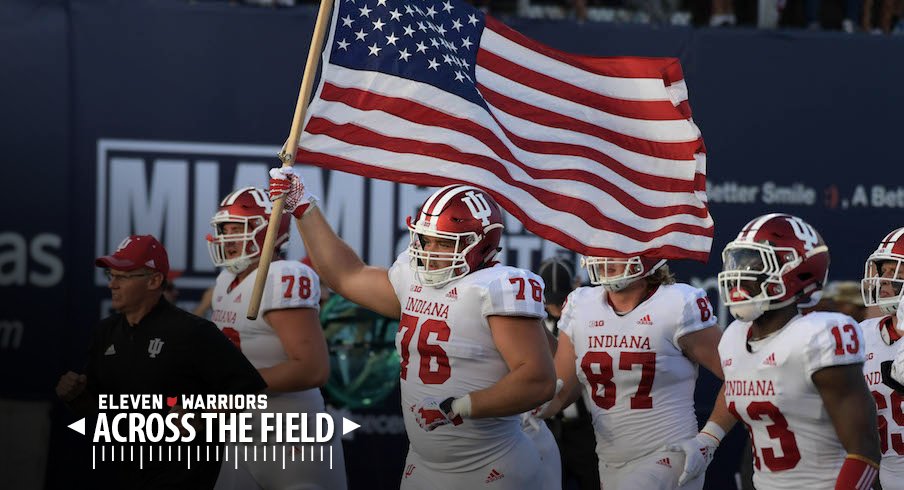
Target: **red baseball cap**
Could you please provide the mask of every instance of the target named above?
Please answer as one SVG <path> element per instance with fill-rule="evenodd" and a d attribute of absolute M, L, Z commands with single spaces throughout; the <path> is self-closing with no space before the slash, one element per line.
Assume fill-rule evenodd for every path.
<path fill-rule="evenodd" d="M 96 266 L 100 267 L 126 271 L 136 270 L 144 267 L 160 272 L 166 277 L 170 272 L 167 252 L 161 243 L 151 235 L 132 235 L 121 242 L 117 249 L 113 254 L 97 258 L 95 262 Z"/>

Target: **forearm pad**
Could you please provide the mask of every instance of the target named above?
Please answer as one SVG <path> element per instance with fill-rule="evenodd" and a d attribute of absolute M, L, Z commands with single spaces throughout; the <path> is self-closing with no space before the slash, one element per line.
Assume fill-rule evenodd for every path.
<path fill-rule="evenodd" d="M 864 457 L 850 453 L 845 459 L 836 481 L 835 490 L 869 490 L 878 474 L 879 469 L 879 465 Z"/>

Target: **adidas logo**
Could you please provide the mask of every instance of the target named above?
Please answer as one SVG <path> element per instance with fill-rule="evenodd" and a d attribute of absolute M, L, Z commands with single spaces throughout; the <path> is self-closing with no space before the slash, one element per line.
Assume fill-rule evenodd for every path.
<path fill-rule="evenodd" d="M 242 295 L 241 293 L 234 299 L 234 303 L 240 303 L 242 300 Z"/>
<path fill-rule="evenodd" d="M 653 325 L 653 323 L 649 314 L 645 315 L 639 320 L 635 323 L 642 325 Z"/>
<path fill-rule="evenodd" d="M 666 467 L 671 468 L 670 458 L 666 457 L 659 460 L 656 464 L 662 465 Z"/>
<path fill-rule="evenodd" d="M 504 474 L 503 474 L 499 472 L 494 468 L 495 469 L 492 469 L 487 478 L 485 482 L 486 483 L 490 483 L 501 479 L 504 478 Z"/>
<path fill-rule="evenodd" d="M 105 356 L 114 355 L 116 354 L 115 348 L 113 344 L 111 344 L 106 350 L 104 353 Z"/>
<path fill-rule="evenodd" d="M 765 360 L 764 359 L 763 365 L 770 366 L 776 366 L 775 355 L 773 351 Z"/>
<path fill-rule="evenodd" d="M 458 299 L 457 288 L 454 288 L 446 294 L 446 297 L 452 299 L 452 300 L 456 300 Z"/>

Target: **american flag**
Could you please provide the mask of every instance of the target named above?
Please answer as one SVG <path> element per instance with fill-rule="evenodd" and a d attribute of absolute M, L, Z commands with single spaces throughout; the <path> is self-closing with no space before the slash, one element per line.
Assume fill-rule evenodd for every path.
<path fill-rule="evenodd" d="M 678 60 L 667 58 L 601 58 L 565 54 L 525 37 L 465 3 L 449 0 L 339 0 L 324 49 L 321 80 L 307 112 L 296 161 L 370 177 L 425 186 L 470 183 L 486 190 L 531 232 L 585 255 L 618 257 L 639 255 L 707 260 L 713 236 L 713 223 L 705 202 L 705 150 L 701 134 L 691 118 L 686 86 Z"/>

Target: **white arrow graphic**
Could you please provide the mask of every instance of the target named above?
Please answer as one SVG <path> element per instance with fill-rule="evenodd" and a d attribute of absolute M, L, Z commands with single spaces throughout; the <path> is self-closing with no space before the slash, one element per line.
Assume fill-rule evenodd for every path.
<path fill-rule="evenodd" d="M 348 434 L 350 432 L 360 427 L 360 425 L 344 417 L 342 419 L 342 435 Z M 83 422 L 82 427 L 85 426 Z"/>
<path fill-rule="evenodd" d="M 77 432 L 83 435 L 85 435 L 85 418 L 83 418 L 69 425 L 68 427 Z"/>

